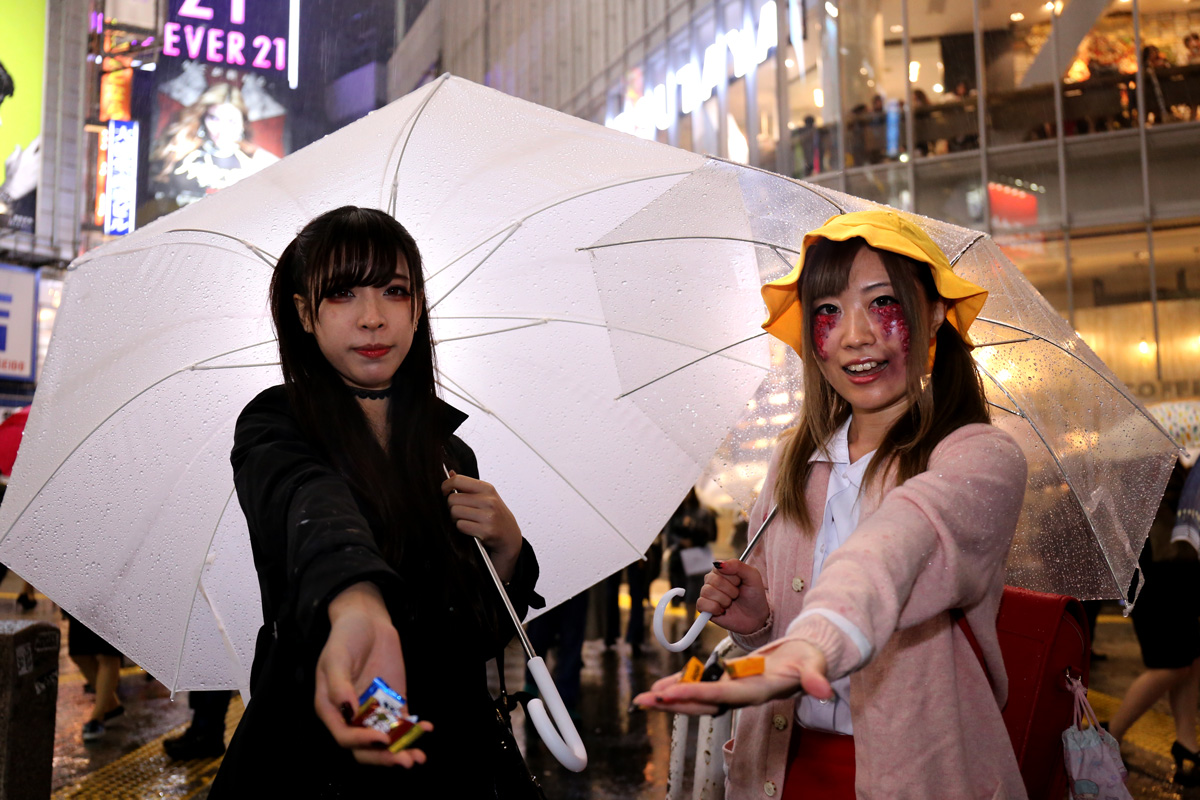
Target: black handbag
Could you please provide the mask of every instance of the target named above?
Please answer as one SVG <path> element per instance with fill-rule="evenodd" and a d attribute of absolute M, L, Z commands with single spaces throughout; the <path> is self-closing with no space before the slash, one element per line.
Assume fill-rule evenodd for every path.
<path fill-rule="evenodd" d="M 538 780 L 530 771 L 520 751 L 512 730 L 511 712 L 522 701 L 527 703 L 529 696 L 522 692 L 510 696 L 506 690 L 503 649 L 496 658 L 499 681 L 499 695 L 495 700 L 496 746 L 493 759 L 493 767 L 495 771 L 495 797 L 499 800 L 546 800 L 546 796 Z"/>

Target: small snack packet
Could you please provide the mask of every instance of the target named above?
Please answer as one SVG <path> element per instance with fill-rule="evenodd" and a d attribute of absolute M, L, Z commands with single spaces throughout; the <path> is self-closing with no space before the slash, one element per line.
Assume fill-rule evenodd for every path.
<path fill-rule="evenodd" d="M 732 678 L 736 679 L 760 675 L 765 671 L 765 659 L 761 656 L 749 656 L 742 658 L 728 661 L 724 664 L 726 673 Z"/>
<path fill-rule="evenodd" d="M 681 682 L 685 683 L 700 682 L 704 670 L 704 663 L 694 656 L 688 662 L 685 667 L 681 678 Z"/>
<path fill-rule="evenodd" d="M 358 710 L 349 724 L 375 729 L 389 736 L 388 748 L 393 754 L 409 746 L 424 733 L 424 729 L 418 725 L 418 716 L 407 714 L 407 705 L 403 696 L 391 689 L 382 678 L 376 677 L 360 697 Z"/>

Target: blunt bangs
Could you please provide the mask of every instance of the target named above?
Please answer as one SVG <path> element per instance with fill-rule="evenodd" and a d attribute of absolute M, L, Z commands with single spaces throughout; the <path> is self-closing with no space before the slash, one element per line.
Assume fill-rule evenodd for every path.
<path fill-rule="evenodd" d="M 422 270 L 419 253 L 407 232 L 391 218 L 378 213 L 366 213 L 358 209 L 341 217 L 335 234 L 312 236 L 312 246 L 306 257 L 307 275 L 295 275 L 295 285 L 302 286 L 312 308 L 317 308 L 322 300 L 338 292 L 358 286 L 383 287 L 393 280 L 401 265 L 405 265 L 414 296 L 423 294 Z"/>

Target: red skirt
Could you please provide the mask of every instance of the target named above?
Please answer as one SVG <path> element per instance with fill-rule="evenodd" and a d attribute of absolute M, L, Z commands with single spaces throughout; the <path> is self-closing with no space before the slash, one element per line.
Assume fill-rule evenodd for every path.
<path fill-rule="evenodd" d="M 822 800 L 855 800 L 855 756 L 853 736 L 807 729 L 795 724 L 789 748 L 788 765 L 781 800 L 794 800 L 818 798 Z"/>

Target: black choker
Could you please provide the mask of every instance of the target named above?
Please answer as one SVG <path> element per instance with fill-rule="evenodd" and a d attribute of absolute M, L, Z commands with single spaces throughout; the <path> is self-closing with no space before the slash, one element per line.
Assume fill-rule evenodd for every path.
<path fill-rule="evenodd" d="M 350 387 L 351 391 L 357 398 L 371 400 L 380 400 L 389 398 L 392 394 L 392 387 L 390 386 L 384 389 L 376 390 L 364 389 L 356 387 Z"/>

